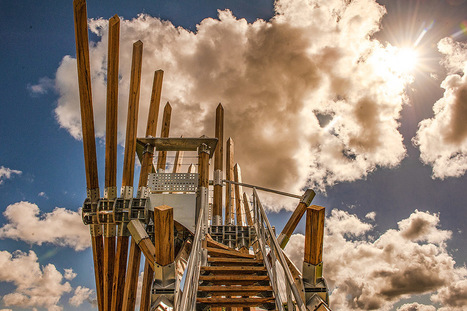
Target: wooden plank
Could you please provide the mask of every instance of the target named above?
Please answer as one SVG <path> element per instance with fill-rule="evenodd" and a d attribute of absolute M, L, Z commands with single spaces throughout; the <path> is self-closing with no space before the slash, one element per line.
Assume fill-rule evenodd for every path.
<path fill-rule="evenodd" d="M 323 247 L 324 227 L 325 212 L 325 208 L 317 205 L 313 205 L 307 208 L 306 224 L 305 237 L 305 242 L 304 261 L 311 264 L 316 265 L 322 262 Z"/>
<path fill-rule="evenodd" d="M 259 293 L 257 292 L 272 291 L 272 287 L 270 286 L 264 286 L 258 285 L 256 286 L 199 286 L 198 289 L 201 292 L 212 292 L 210 293 L 218 292 L 222 293 L 223 292 L 237 292 L 235 293 L 242 292 L 246 292 L 244 291 Z"/>
<path fill-rule="evenodd" d="M 266 281 L 270 278 L 266 275 L 200 275 L 199 278 L 200 281 L 213 282 L 217 282 L 228 281 L 232 282 L 239 281 L 253 281 L 257 282 L 262 281 Z"/>
<path fill-rule="evenodd" d="M 278 238 L 278 241 L 281 247 L 281 248 L 285 248 L 290 238 L 301 219 L 306 211 L 306 209 L 309 205 L 315 195 L 314 191 L 309 188 L 305 194 L 305 201 L 301 200 L 297 207 L 287 222 Z"/>
<path fill-rule="evenodd" d="M 225 225 L 230 224 L 229 225 L 234 223 L 234 188 L 233 184 L 227 184 L 226 194 L 226 198 Z M 226 180 L 234 181 L 234 174 L 233 170 L 234 164 L 234 144 L 233 139 L 229 137 L 226 144 Z M 229 187 L 231 196 L 229 198 Z"/>
<path fill-rule="evenodd" d="M 231 257 L 248 258 L 252 259 L 256 257 L 253 255 L 241 253 L 241 252 L 233 250 L 227 250 L 215 248 L 207 247 L 208 252 L 210 256 L 216 256 Z"/>
<path fill-rule="evenodd" d="M 75 31 L 76 51 L 78 80 L 80 103 L 82 130 L 84 157 L 88 196 L 94 202 L 99 199 L 99 188 L 97 164 L 92 98 L 90 71 L 89 50 L 87 16 L 86 0 L 73 0 L 73 6 Z M 103 300 L 103 243 L 101 225 L 90 225 L 92 244 L 94 269 L 98 306 L 99 311 L 104 309 Z"/>
<path fill-rule="evenodd" d="M 169 136 L 171 117 L 172 110 L 171 106 L 169 102 L 167 102 L 164 108 L 162 124 L 161 133 L 161 138 L 168 138 Z M 158 153 L 157 172 L 161 172 L 165 171 L 166 161 L 167 151 L 159 151 Z"/>
<path fill-rule="evenodd" d="M 128 259 L 128 266 L 127 273 L 125 281 L 125 285 L 123 303 L 123 311 L 132 311 L 135 309 L 136 301 L 136 293 L 138 278 L 140 262 L 141 255 L 141 251 L 139 247 L 133 239 L 131 241 L 129 256 Z"/>
<path fill-rule="evenodd" d="M 241 258 L 221 257 L 208 257 L 208 262 L 212 265 L 218 265 L 216 264 L 223 265 L 240 265 L 238 264 L 245 265 L 257 265 L 264 264 L 262 260 L 253 259 L 249 258 L 249 259 L 245 258 Z"/>
<path fill-rule="evenodd" d="M 105 154 L 105 197 L 109 199 L 116 199 L 116 193 L 117 157 L 117 132 L 118 100 L 118 75 L 119 53 L 120 19 L 116 14 L 109 21 L 108 57 L 107 72 L 107 90 L 106 113 L 106 131 Z M 111 311 L 113 283 L 113 279 L 115 256 L 115 234 L 116 224 L 104 224 L 104 280 L 103 284 L 104 290 L 104 311 Z"/>
<path fill-rule="evenodd" d="M 237 184 L 234 186 L 235 190 L 235 197 L 236 215 L 237 225 L 241 225 L 241 226 L 245 225 L 245 209 L 243 205 L 242 195 L 243 191 L 243 187 Z M 236 163 L 234 167 L 234 181 L 241 184 L 242 180 L 241 175 L 241 171 L 240 167 L 238 163 Z"/>
<path fill-rule="evenodd" d="M 224 147 L 223 149 L 224 141 L 224 111 L 223 106 L 219 104 L 216 110 L 215 137 L 219 140 L 214 154 L 214 166 L 215 174 L 218 174 L 220 179 L 223 180 L 223 161 Z M 213 225 L 222 225 L 222 188 L 223 190 L 222 184 L 214 184 L 213 205 Z"/>
<path fill-rule="evenodd" d="M 258 306 L 264 304 L 271 304 L 275 301 L 273 297 L 263 298 L 229 298 L 211 297 L 209 298 L 198 298 L 195 300 L 199 303 L 206 304 L 213 306 L 234 307 L 246 307 L 244 306 L 253 307 Z"/>
<path fill-rule="evenodd" d="M 111 310 L 123 310 L 123 292 L 125 284 L 126 267 L 128 254 L 129 240 L 129 236 L 118 236 L 117 241 L 115 261 L 114 275 L 113 284 L 113 293 L 111 305 Z"/>
<path fill-rule="evenodd" d="M 154 222 L 156 230 L 155 231 L 155 262 L 160 265 L 163 266 L 170 264 L 174 261 L 174 231 L 173 212 L 173 208 L 165 205 L 154 207 Z"/>
<path fill-rule="evenodd" d="M 122 180 L 122 186 L 133 186 L 134 172 L 135 162 L 136 142 L 138 118 L 139 104 L 140 91 L 141 77 L 142 63 L 143 43 L 140 41 L 136 41 L 133 45 L 132 63 L 131 72 L 129 97 L 126 134 L 123 171 Z"/>
<path fill-rule="evenodd" d="M 205 266 L 200 268 L 200 270 L 205 272 L 220 273 L 260 273 L 265 272 L 267 271 L 265 267 L 263 266 Z"/>

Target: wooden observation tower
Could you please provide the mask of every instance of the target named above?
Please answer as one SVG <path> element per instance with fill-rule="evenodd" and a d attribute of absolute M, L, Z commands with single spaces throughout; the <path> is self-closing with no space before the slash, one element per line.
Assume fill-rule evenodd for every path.
<path fill-rule="evenodd" d="M 224 171 L 224 111 L 221 105 L 216 108 L 215 137 L 169 138 L 171 107 L 168 102 L 164 108 L 160 135 L 156 134 L 163 77 L 163 70 L 155 70 L 145 138 L 136 138 L 141 74 L 143 42 L 138 41 L 133 44 L 133 49 L 122 184 L 121 189 L 117 192 L 117 110 L 120 20 L 117 14 L 109 20 L 109 32 L 107 80 L 105 168 L 105 189 L 102 197 L 99 189 L 92 102 L 86 0 L 74 0 L 74 12 L 79 89 L 87 189 L 87 196 L 82 209 L 83 222 L 90 228 L 98 303 L 98 310 L 134 311 L 136 306 L 139 271 L 142 254 L 145 260 L 139 310 L 302 310 L 329 310 L 328 288 L 322 274 L 322 256 L 325 208 L 310 204 L 316 194 L 310 189 L 300 196 L 243 183 L 239 165 L 234 163 L 233 141 L 230 137 L 226 143 L 226 166 Z M 262 190 L 297 198 L 300 203 L 277 238 L 262 206 L 259 194 Z M 283 251 L 296 226 L 306 212 L 305 248 L 302 273 L 297 269 Z M 185 172 L 180 171 L 183 156 L 191 153 L 198 161 Z M 135 152 L 142 164 L 138 187 L 134 189 Z M 172 172 L 166 172 L 167 152 L 176 152 Z"/>

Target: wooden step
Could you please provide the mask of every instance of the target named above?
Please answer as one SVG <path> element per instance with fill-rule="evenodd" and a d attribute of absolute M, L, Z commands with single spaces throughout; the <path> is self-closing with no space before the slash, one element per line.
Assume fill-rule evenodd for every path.
<path fill-rule="evenodd" d="M 267 272 L 266 268 L 263 266 L 204 266 L 200 268 L 200 271 L 205 273 L 206 274 L 210 273 L 213 274 L 248 274 L 263 273 L 263 274 Z"/>
<path fill-rule="evenodd" d="M 253 259 L 249 258 L 239 258 L 219 257 L 208 257 L 208 263 L 212 266 L 220 266 L 218 265 L 227 266 L 231 266 L 258 265 L 262 265 L 264 264 L 262 260 Z"/>
<path fill-rule="evenodd" d="M 214 239 L 208 238 L 206 239 L 207 243 L 208 248 L 209 247 L 222 249 L 229 250 L 233 250 L 233 249 L 224 244 L 218 242 L 213 240 Z"/>
<path fill-rule="evenodd" d="M 213 296 L 256 296 L 260 294 L 265 294 L 263 295 L 271 296 L 272 290 L 272 286 L 199 286 L 197 292 L 207 294 Z"/>
<path fill-rule="evenodd" d="M 200 281 L 210 283 L 222 285 L 251 285 L 260 282 L 269 281 L 269 277 L 266 275 L 200 275 L 199 279 Z"/>
<path fill-rule="evenodd" d="M 217 248 L 207 247 L 208 253 L 209 256 L 218 257 L 242 258 L 244 258 L 254 259 L 256 257 L 255 256 L 251 254 L 247 254 L 234 250 L 221 249 Z"/>
<path fill-rule="evenodd" d="M 211 298 L 197 298 L 197 303 L 209 305 L 212 307 L 255 307 L 266 304 L 274 304 L 275 301 L 273 297 L 263 298 L 228 298 L 215 297 Z"/>

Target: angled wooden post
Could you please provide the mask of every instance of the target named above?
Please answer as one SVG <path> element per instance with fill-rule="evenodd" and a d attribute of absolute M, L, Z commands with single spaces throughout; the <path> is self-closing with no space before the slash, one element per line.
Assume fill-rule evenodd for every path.
<path fill-rule="evenodd" d="M 117 197 L 116 185 L 117 163 L 117 138 L 118 94 L 118 75 L 119 53 L 120 19 L 116 14 L 109 21 L 108 59 L 107 72 L 107 91 L 106 114 L 106 134 L 105 157 L 105 187 L 104 196 L 106 199 L 113 200 Z M 115 252 L 115 244 L 116 226 L 114 222 L 104 224 L 104 311 L 111 311 Z"/>
<path fill-rule="evenodd" d="M 133 187 L 135 160 L 136 142 L 138 117 L 142 60 L 143 44 L 140 40 L 133 44 L 133 48 L 128 109 L 126 134 L 122 180 L 121 197 L 126 200 L 133 198 Z M 118 232 L 113 283 L 113 292 L 111 310 L 123 310 L 123 301 L 127 261 L 129 241 L 129 236 L 126 224 L 122 223 L 118 228 Z"/>
<path fill-rule="evenodd" d="M 290 238 L 290 237 L 306 211 L 306 209 L 311 203 L 315 195 L 314 191 L 310 189 L 307 189 L 300 202 L 283 229 L 278 238 L 278 241 L 281 247 L 281 248 L 285 248 Z"/>
<path fill-rule="evenodd" d="M 226 193 L 226 199 L 225 203 L 226 207 L 225 218 L 225 224 L 228 225 L 234 224 L 234 188 L 233 184 L 227 184 Z M 234 181 L 233 166 L 234 168 L 234 144 L 233 139 L 229 137 L 226 144 L 226 180 Z"/>
<path fill-rule="evenodd" d="M 148 311 L 150 307 L 151 297 L 151 289 L 154 276 L 154 268 L 151 264 L 152 258 L 145 258 L 145 262 L 141 294 L 141 298 L 140 311 Z M 172 110 L 171 106 L 168 101 L 164 109 L 161 132 L 161 137 L 167 138 L 169 136 L 171 115 Z M 164 172 L 166 165 L 166 151 L 158 151 L 158 160 L 156 170 L 158 172 Z M 160 228 L 156 226 L 155 219 L 154 221 L 154 228 L 158 229 L 154 231 L 158 231 Z M 172 222 L 172 232 L 173 230 L 173 220 Z M 157 240 L 155 243 L 158 244 Z"/>
<path fill-rule="evenodd" d="M 79 91 L 81 114 L 84 155 L 87 186 L 87 197 L 96 206 L 100 196 L 98 177 L 94 127 L 90 71 L 89 51 L 86 0 L 74 0 L 73 2 L 77 66 Z M 93 224 L 90 226 L 96 287 L 98 306 L 98 310 L 104 310 L 103 303 L 103 242 L 101 226 L 97 224 L 97 216 L 94 216 Z"/>
<path fill-rule="evenodd" d="M 128 268 L 125 284 L 124 299 L 124 311 L 134 311 L 136 300 L 136 292 L 138 280 L 138 275 L 140 262 L 141 252 L 138 246 L 132 238 L 130 249 Z M 160 95 L 162 87 L 163 71 L 159 70 L 155 72 L 151 100 L 149 110 L 146 133 L 146 137 L 155 137 L 156 135 L 157 122 L 160 102 Z M 138 196 L 145 197 L 147 190 L 148 173 L 152 165 L 153 152 L 146 152 L 143 156 L 138 189 Z"/>
<path fill-rule="evenodd" d="M 223 164 L 223 157 L 224 151 L 223 147 L 224 141 L 224 111 L 223 107 L 220 103 L 216 110 L 215 136 L 218 140 L 214 156 L 214 188 L 213 207 L 213 211 L 212 224 L 216 226 L 222 225 L 222 206 Z"/>
<path fill-rule="evenodd" d="M 245 225 L 245 211 L 242 198 L 243 188 L 241 185 L 236 184 L 234 188 L 235 188 L 235 198 L 236 214 L 237 226 L 241 226 Z M 242 183 L 241 172 L 240 166 L 237 162 L 234 167 L 234 181 L 237 183 Z"/>

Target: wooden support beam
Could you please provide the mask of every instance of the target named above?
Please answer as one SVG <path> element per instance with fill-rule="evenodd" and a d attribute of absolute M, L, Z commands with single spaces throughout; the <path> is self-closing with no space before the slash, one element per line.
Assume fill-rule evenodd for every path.
<path fill-rule="evenodd" d="M 165 205 L 154 207 L 154 224 L 157 229 L 155 232 L 155 263 L 162 266 L 165 266 L 174 262 L 174 231 L 173 208 Z"/>
<path fill-rule="evenodd" d="M 107 90 L 106 113 L 106 133 L 105 156 L 105 191 L 104 196 L 109 199 L 114 199 L 117 197 L 116 188 L 117 162 L 117 133 L 118 101 L 118 75 L 119 53 L 120 19 L 116 14 L 109 21 L 108 57 L 107 72 Z M 111 311 L 112 296 L 115 255 L 115 236 L 116 226 L 114 223 L 104 224 L 104 280 L 103 284 L 104 290 L 104 311 Z"/>
<path fill-rule="evenodd" d="M 180 173 L 183 160 L 184 151 L 176 151 L 175 159 L 174 161 L 172 173 Z"/>
<path fill-rule="evenodd" d="M 136 299 L 136 292 L 138 280 L 138 274 L 140 262 L 141 252 L 133 239 L 132 239 L 129 258 L 128 271 L 125 283 L 124 306 L 124 311 L 134 311 Z M 157 121 L 159 112 L 160 100 L 160 95 L 162 87 L 163 71 L 161 70 L 157 70 L 154 75 L 154 79 L 150 105 L 149 110 L 146 132 L 146 137 L 155 137 L 156 135 Z M 143 189 L 147 187 L 148 178 L 148 174 L 152 166 L 152 161 L 153 153 L 149 152 L 145 152 L 143 157 L 139 181 L 139 193 L 141 196 Z"/>
<path fill-rule="evenodd" d="M 140 40 L 133 44 L 133 50 L 130 83 L 130 91 L 128 105 L 127 125 L 126 134 L 122 183 L 122 191 L 121 196 L 125 199 L 129 199 L 133 197 L 133 187 L 135 158 L 137 129 L 140 91 L 142 60 L 143 44 Z M 113 285 L 113 293 L 111 306 L 111 310 L 123 310 L 123 304 L 125 281 L 129 242 L 129 236 L 126 228 L 119 228 L 119 233 L 117 239 Z"/>
<path fill-rule="evenodd" d="M 213 225 L 222 225 L 222 186 L 223 172 L 224 136 L 224 111 L 223 107 L 220 103 L 216 110 L 215 137 L 219 140 L 215 150 L 214 159 L 214 177 L 213 212 Z"/>
<path fill-rule="evenodd" d="M 160 137 L 165 138 L 169 137 L 170 125 L 172 108 L 169 102 L 167 102 L 164 108 L 162 124 L 161 133 Z M 159 151 L 158 156 L 157 169 L 158 173 L 160 171 L 165 171 L 166 161 L 167 151 Z"/>
<path fill-rule="evenodd" d="M 300 221 L 305 212 L 307 207 L 309 206 L 315 195 L 314 191 L 308 188 L 305 193 L 297 207 L 289 219 L 278 238 L 278 241 L 281 247 L 281 248 L 285 248 L 293 232 Z"/>
<path fill-rule="evenodd" d="M 317 265 L 322 262 L 323 246 L 324 229 L 325 209 L 324 207 L 314 205 L 307 208 L 306 223 L 305 237 L 305 241 L 304 262 L 314 265 Z"/>
<path fill-rule="evenodd" d="M 243 188 L 241 185 L 236 184 L 234 188 L 235 188 L 235 197 L 236 215 L 237 225 L 241 226 L 245 225 L 245 209 L 244 207 L 242 198 Z M 238 183 L 242 183 L 241 173 L 241 169 L 238 163 L 234 165 L 234 181 Z"/>
<path fill-rule="evenodd" d="M 99 189 L 96 151 L 92 99 L 90 71 L 89 50 L 87 16 L 86 0 L 74 0 L 73 3 L 75 34 L 78 79 L 80 103 L 82 127 L 83 146 L 88 198 L 96 203 L 100 196 Z M 99 310 L 104 310 L 103 297 L 103 242 L 101 226 L 96 224 L 90 225 L 94 267 L 98 307 Z"/>
<path fill-rule="evenodd" d="M 227 184 L 226 195 L 226 199 L 225 206 L 226 204 L 225 220 L 225 224 L 234 224 L 234 188 L 233 184 Z M 233 139 L 229 137 L 226 144 L 226 180 L 234 181 L 234 174 L 233 170 L 234 164 L 234 144 Z M 229 195 L 229 188 L 230 190 L 230 198 Z"/>

